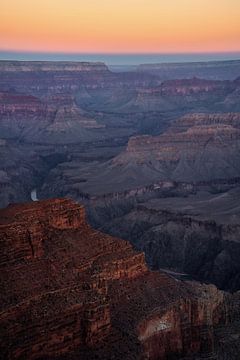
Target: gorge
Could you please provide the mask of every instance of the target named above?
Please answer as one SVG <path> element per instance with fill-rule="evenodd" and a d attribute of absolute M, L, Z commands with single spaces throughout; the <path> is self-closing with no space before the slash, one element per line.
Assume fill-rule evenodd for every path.
<path fill-rule="evenodd" d="M 0 61 L 0 219 L 1 315 L 1 355 L 3 359 L 56 359 L 60 360 L 95 359 L 125 359 L 238 360 L 240 351 L 240 267 L 239 263 L 240 247 L 240 82 L 239 61 L 226 62 L 144 65 L 119 72 L 110 71 L 104 63 Z"/>

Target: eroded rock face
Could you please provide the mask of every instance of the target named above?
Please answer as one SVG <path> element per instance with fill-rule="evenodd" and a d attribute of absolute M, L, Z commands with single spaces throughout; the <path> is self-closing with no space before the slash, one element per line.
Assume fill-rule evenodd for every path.
<path fill-rule="evenodd" d="M 171 127 L 161 135 L 157 136 L 144 135 L 131 137 L 125 150 L 109 161 L 104 163 L 84 164 L 74 162 L 67 164 L 61 165 L 50 174 L 42 188 L 42 197 L 52 193 L 57 195 L 55 183 L 60 183 L 66 193 L 77 199 L 82 196 L 95 196 L 118 193 L 122 193 L 142 187 L 160 183 L 163 181 L 193 183 L 205 181 L 210 182 L 216 180 L 228 180 L 240 177 L 240 113 L 205 113 L 187 115 L 172 123 Z"/>
<path fill-rule="evenodd" d="M 159 136 L 141 136 L 130 138 L 126 151 L 113 160 L 114 164 L 122 166 L 131 166 L 137 171 L 141 172 L 140 166 L 145 166 L 149 168 L 149 172 L 154 178 L 175 180 L 182 181 L 194 181 L 207 180 L 236 177 L 240 174 L 237 169 L 239 168 L 240 124 L 240 118 L 239 113 L 234 113 L 230 114 L 201 114 L 187 115 L 174 123 L 166 132 Z"/>
<path fill-rule="evenodd" d="M 96 129 L 100 129 L 106 127 L 102 124 L 98 124 L 96 120 L 83 111 L 75 104 L 73 96 L 66 94 L 60 94 L 57 96 L 51 96 L 40 99 L 34 96 L 11 92 L 0 92 L 0 123 L 1 137 L 8 139 L 17 139 L 32 143 L 49 143 L 56 144 L 81 142 L 85 142 L 94 137 L 89 130 Z"/>
<path fill-rule="evenodd" d="M 137 89 L 137 96 L 125 105 L 125 110 L 132 111 L 137 109 L 145 112 L 156 111 L 177 111 L 181 110 L 185 112 L 193 109 L 199 112 L 201 108 L 210 111 L 234 111 L 232 110 L 239 111 L 238 96 L 239 85 L 237 81 L 223 81 L 200 79 L 194 77 L 189 80 L 187 76 L 185 79 L 177 79 L 165 81 L 157 86 Z"/>
<path fill-rule="evenodd" d="M 0 211 L 1 269 L 1 348 L 4 359 L 35 359 L 56 357 L 70 359 L 95 359 L 97 355 L 104 359 L 117 358 L 138 359 L 142 358 L 163 359 L 198 353 L 215 353 L 213 328 L 219 324 L 225 324 L 231 320 L 231 297 L 211 286 L 180 282 L 162 273 L 148 271 L 142 253 L 134 251 L 129 243 L 92 229 L 86 222 L 84 207 L 69 200 L 57 199 L 22 205 L 13 205 Z"/>
<path fill-rule="evenodd" d="M 136 249 L 144 251 L 148 265 L 154 270 L 166 269 L 181 273 L 196 279 L 213 283 L 220 288 L 229 291 L 236 291 L 240 289 L 240 268 L 239 264 L 240 246 L 240 228 L 239 224 L 240 216 L 240 208 L 239 203 L 240 195 L 239 178 L 225 180 L 216 180 L 208 182 L 190 183 L 179 183 L 172 181 L 157 182 L 151 186 L 140 188 L 90 200 L 88 207 L 88 216 L 92 225 L 114 236 L 119 236 L 131 242 Z"/>
<path fill-rule="evenodd" d="M 67 200 L 55 200 L 33 204 L 18 206 L 11 206 L 1 212 L 1 244 L 2 248 L 1 259 L 3 297 L 1 302 L 3 313 L 2 324 L 5 329 L 2 339 L 6 358 L 36 358 L 68 351 L 77 346 L 92 345 L 104 338 L 110 329 L 110 315 L 109 302 L 107 298 L 107 279 L 131 278 L 146 270 L 143 255 L 135 253 L 127 242 L 115 239 L 91 229 L 85 221 L 84 207 Z"/>

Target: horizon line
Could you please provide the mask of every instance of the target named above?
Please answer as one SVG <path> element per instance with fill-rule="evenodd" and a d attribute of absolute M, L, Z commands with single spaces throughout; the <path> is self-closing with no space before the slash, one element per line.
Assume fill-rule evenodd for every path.
<path fill-rule="evenodd" d="M 166 52 L 150 52 L 140 51 L 130 52 L 126 51 L 116 52 L 110 52 L 106 51 L 101 52 L 97 51 L 96 52 L 92 51 L 86 52 L 87 51 L 80 52 L 66 51 L 68 52 L 62 51 L 51 51 L 23 50 L 5 49 L 1 49 L 0 47 L 0 53 L 17 53 L 22 54 L 20 53 L 33 54 L 50 54 L 79 55 L 139 55 L 179 55 L 183 55 L 190 54 L 188 55 L 209 54 L 240 54 L 240 49 L 235 51 L 230 51 L 226 50 L 222 51 L 189 51 L 184 52 L 175 51 L 177 52 L 172 51 Z"/>
<path fill-rule="evenodd" d="M 0 49 L 0 61 L 31 62 L 97 62 L 101 62 L 108 66 L 135 66 L 143 64 L 153 64 L 184 63 L 201 63 L 225 61 L 231 62 L 240 60 L 240 51 L 235 52 L 215 52 L 169 52 L 171 53 L 164 52 L 120 52 L 76 52 L 65 52 L 29 51 L 12 50 L 8 51 Z"/>

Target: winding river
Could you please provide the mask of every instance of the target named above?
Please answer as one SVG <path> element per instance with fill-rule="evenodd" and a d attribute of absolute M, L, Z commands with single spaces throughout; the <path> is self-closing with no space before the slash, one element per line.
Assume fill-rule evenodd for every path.
<path fill-rule="evenodd" d="M 35 202 L 38 201 L 37 192 L 36 188 L 35 190 L 34 188 L 31 192 L 31 200 Z"/>

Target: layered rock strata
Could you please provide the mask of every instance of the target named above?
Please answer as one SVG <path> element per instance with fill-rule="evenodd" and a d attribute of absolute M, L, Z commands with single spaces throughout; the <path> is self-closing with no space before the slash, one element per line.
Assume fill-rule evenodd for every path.
<path fill-rule="evenodd" d="M 184 181 L 207 181 L 215 179 L 239 177 L 239 168 L 240 159 L 239 157 L 240 137 L 240 118 L 239 113 L 219 114 L 214 114 L 193 114 L 187 115 L 174 123 L 166 132 L 159 136 L 152 137 L 147 135 L 130 138 L 126 151 L 113 160 L 114 165 L 133 167 L 136 172 L 141 172 L 141 166 L 145 166 L 148 170 L 145 171 L 145 177 L 149 172 L 149 178 L 157 179 Z"/>
<path fill-rule="evenodd" d="M 230 297 L 211 286 L 180 282 L 161 273 L 148 271 L 142 253 L 134 251 L 129 243 L 94 230 L 86 223 L 84 207 L 64 198 L 23 205 L 13 205 L 0 211 L 1 269 L 1 353 L 4 359 L 50 359 L 56 357 L 63 359 L 75 359 L 79 358 L 90 359 L 100 358 L 154 359 L 179 358 L 183 355 L 215 353 L 213 328 L 219 324 L 226 324 L 231 318 Z"/>

